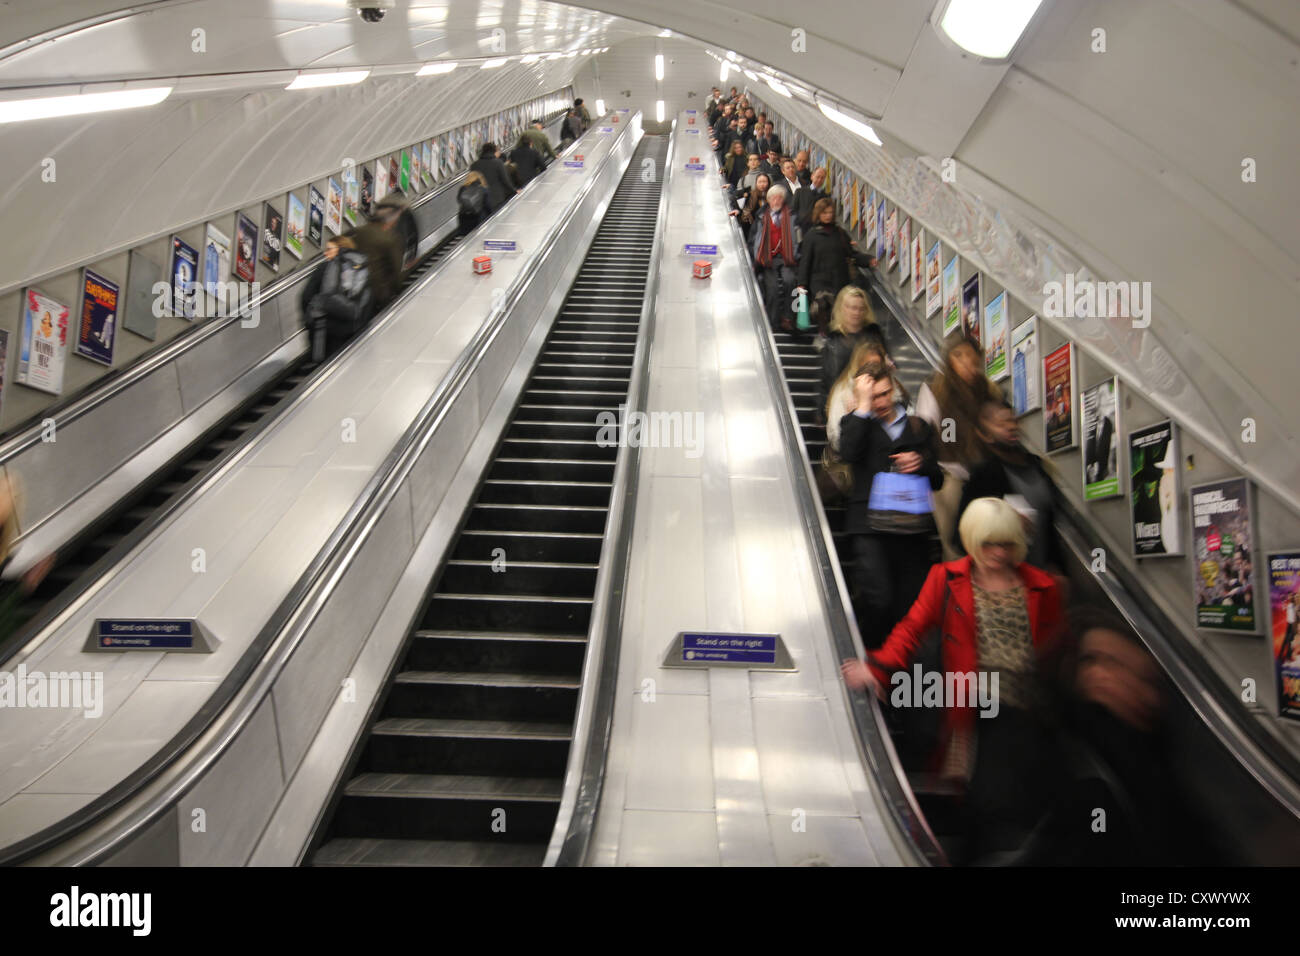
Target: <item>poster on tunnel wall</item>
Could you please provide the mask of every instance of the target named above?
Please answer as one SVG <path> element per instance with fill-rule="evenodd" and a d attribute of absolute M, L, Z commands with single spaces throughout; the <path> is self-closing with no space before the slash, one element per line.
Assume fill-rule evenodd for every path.
<path fill-rule="evenodd" d="M 431 184 L 435 176 L 433 162 L 433 156 L 430 142 L 426 141 L 421 144 L 422 173 L 425 184 Z"/>
<path fill-rule="evenodd" d="M 876 246 L 874 254 L 876 258 L 881 259 L 885 258 L 885 243 L 886 239 L 885 216 L 886 199 L 882 196 L 878 200 L 878 205 L 875 212 L 876 220 Z"/>
<path fill-rule="evenodd" d="M 899 283 L 906 286 L 911 274 L 912 253 L 911 248 L 911 217 L 904 217 L 900 226 L 897 247 L 899 251 Z"/>
<path fill-rule="evenodd" d="M 1073 344 L 1066 343 L 1044 357 L 1043 383 L 1044 389 L 1044 418 L 1045 438 L 1044 447 L 1049 454 L 1073 448 L 1077 445 L 1074 423 L 1074 411 L 1076 403 L 1075 384 L 1075 368 Z"/>
<path fill-rule="evenodd" d="M 1012 402 L 1015 413 L 1019 417 L 1041 407 L 1041 392 L 1039 384 L 1039 351 L 1037 325 L 1037 316 L 1032 316 L 1013 330 L 1011 337 Z"/>
<path fill-rule="evenodd" d="M 303 255 L 306 224 L 306 206 L 295 193 L 289 193 L 288 198 L 288 213 L 286 221 L 286 230 L 285 247 L 296 259 L 302 259 Z"/>
<path fill-rule="evenodd" d="M 224 283 L 231 270 L 231 239 L 213 225 L 209 223 L 206 228 L 203 262 L 204 271 L 203 282 L 206 293 L 215 298 L 219 296 L 219 284 Z"/>
<path fill-rule="evenodd" d="M 395 154 L 390 157 L 388 171 L 388 185 L 389 193 L 398 190 L 401 184 L 401 175 L 399 157 Z"/>
<path fill-rule="evenodd" d="M 1189 492 L 1192 523 L 1192 546 L 1195 570 L 1196 624 L 1198 628 L 1250 633 L 1258 631 L 1255 607 L 1255 579 L 1252 560 L 1254 540 L 1250 485 L 1246 479 L 1238 477 L 1194 486 Z"/>
<path fill-rule="evenodd" d="M 1300 627 L 1300 550 L 1267 554 L 1265 561 L 1268 575 L 1271 649 L 1274 661 L 1278 692 L 1279 716 L 1300 721 L 1300 647 L 1297 638 Z"/>
<path fill-rule="evenodd" d="M 237 217 L 235 247 L 234 275 L 246 282 L 253 282 L 255 278 L 255 266 L 258 244 L 258 228 L 255 222 L 241 212 Z"/>
<path fill-rule="evenodd" d="M 875 244 L 876 238 L 876 221 L 874 215 L 874 211 L 876 200 L 876 194 L 873 188 L 870 193 L 867 203 L 867 212 L 865 216 L 865 227 L 864 246 L 869 249 Z"/>
<path fill-rule="evenodd" d="M 1179 461 L 1178 437 L 1172 421 L 1165 421 L 1130 432 L 1128 439 L 1131 519 L 1133 554 L 1140 558 L 1183 554 L 1181 541 L 1182 523 L 1180 508 Z"/>
<path fill-rule="evenodd" d="M 360 211 L 367 216 L 373 215 L 373 211 L 375 196 L 375 181 L 373 173 L 368 165 L 362 165 L 361 170 L 360 203 Z"/>
<path fill-rule="evenodd" d="M 898 253 L 898 242 L 897 227 L 898 209 L 893 209 L 888 215 L 885 222 L 885 242 L 886 260 L 885 267 L 886 271 L 891 270 L 897 266 L 899 258 Z"/>
<path fill-rule="evenodd" d="M 262 239 L 262 251 L 260 261 L 273 271 L 278 273 L 282 244 L 283 215 L 267 202 L 264 208 L 264 225 Z"/>
<path fill-rule="evenodd" d="M 921 294 L 925 286 L 924 275 L 923 236 L 923 228 L 918 225 L 912 241 L 912 281 L 911 298 L 914 302 Z"/>
<path fill-rule="evenodd" d="M 119 307 L 119 289 L 118 285 L 87 268 L 83 270 L 83 294 L 76 354 L 98 363 L 111 366 L 114 349 L 115 332 Z"/>
<path fill-rule="evenodd" d="M 318 247 L 322 245 L 323 237 L 325 202 L 325 196 L 314 186 L 310 186 L 309 191 L 309 204 L 308 237 L 311 242 Z"/>
<path fill-rule="evenodd" d="M 355 226 L 358 221 L 361 204 L 361 186 L 355 165 L 345 170 L 343 175 L 344 197 L 343 216 L 349 224 Z"/>
<path fill-rule="evenodd" d="M 20 337 L 20 355 L 16 380 L 25 385 L 55 395 L 61 395 L 67 344 L 68 325 L 70 313 L 67 307 L 33 288 L 24 291 Z"/>
<path fill-rule="evenodd" d="M 410 150 L 402 149 L 399 169 L 400 183 L 400 189 L 405 194 L 409 194 L 411 186 L 411 177 L 412 171 Z"/>
<path fill-rule="evenodd" d="M 382 199 L 387 195 L 389 190 L 388 181 L 388 166 L 385 158 L 380 158 L 375 161 L 375 172 L 374 179 L 375 183 L 373 200 L 377 202 Z"/>
<path fill-rule="evenodd" d="M 421 145 L 418 144 L 410 148 L 411 160 L 411 183 L 412 191 L 417 192 L 421 189 L 423 182 L 421 174 Z"/>
<path fill-rule="evenodd" d="M 1113 377 L 1096 385 L 1083 390 L 1081 397 L 1081 434 L 1083 442 L 1083 486 L 1085 501 L 1121 496 L 1118 449 L 1119 423 L 1118 379 Z"/>
<path fill-rule="evenodd" d="M 342 217 L 343 191 L 339 182 L 332 177 L 327 180 L 327 192 L 325 212 L 325 224 L 327 229 L 336 235 L 342 233 Z"/>

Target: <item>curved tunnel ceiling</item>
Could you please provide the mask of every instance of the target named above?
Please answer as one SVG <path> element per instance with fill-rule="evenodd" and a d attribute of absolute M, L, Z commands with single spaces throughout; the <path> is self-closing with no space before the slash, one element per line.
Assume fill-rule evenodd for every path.
<path fill-rule="evenodd" d="M 1300 438 L 1292 411 L 1300 392 L 1287 339 L 1300 297 L 1300 191 L 1291 172 L 1300 149 L 1300 5 L 1287 0 L 1045 0 L 1010 64 L 980 64 L 943 42 L 928 22 L 937 0 L 813 0 L 797 4 L 757 0 L 660 0 L 653 6 L 622 0 L 567 5 L 535 2 L 404 2 L 379 25 L 363 25 L 341 0 L 160 0 L 123 9 L 122 0 L 81 0 L 54 8 L 29 4 L 0 24 L 0 87 L 147 77 L 188 76 L 163 106 L 129 115 L 47 121 L 4 129 L 0 203 L 22 222 L 75 215 L 82 229 L 40 228 L 0 259 L 0 287 L 103 250 L 108 235 L 116 246 L 335 170 L 344 156 L 374 154 L 570 82 L 589 58 L 580 52 L 658 33 L 657 25 L 780 73 L 869 117 L 886 144 L 877 148 L 825 119 L 813 105 L 757 87 L 760 94 L 834 154 L 869 177 L 1032 307 L 1040 304 L 1043 278 L 1086 266 L 1097 279 L 1150 281 L 1155 301 L 1149 330 L 1111 321 L 1057 319 L 1054 323 L 1295 508 L 1300 480 Z M 409 71 L 426 59 L 492 55 L 492 29 L 504 29 L 505 53 L 578 52 L 577 56 L 413 80 Z M 407 70 L 350 88 L 306 94 L 283 92 L 285 69 L 354 65 Z M 41 192 L 38 159 L 57 153 L 71 185 Z M 235 89 L 207 92 L 197 74 L 223 73 Z M 108 22 L 65 37 L 58 27 L 102 15 Z M 1241 419 L 1258 421 L 1258 443 L 1242 444 Z M 208 53 L 190 52 L 191 29 L 205 28 Z M 948 156 L 956 160 L 956 182 L 942 182 L 936 170 Z M 1257 163 L 1257 182 L 1243 183 L 1240 164 L 1248 157 Z M 1105 31 L 1106 52 L 1093 52 L 1097 28 Z M 699 78 L 700 92 L 717 81 L 717 73 Z"/>

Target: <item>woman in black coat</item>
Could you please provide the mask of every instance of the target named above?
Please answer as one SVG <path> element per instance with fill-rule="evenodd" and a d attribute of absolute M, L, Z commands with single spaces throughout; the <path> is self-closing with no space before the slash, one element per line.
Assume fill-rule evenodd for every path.
<path fill-rule="evenodd" d="M 831 388 L 843 371 L 853 352 L 860 345 L 869 343 L 878 345 L 883 352 L 888 353 L 883 334 L 875 318 L 866 293 L 857 287 L 845 285 L 833 299 L 828 329 L 819 330 L 825 334 L 825 342 L 820 353 L 821 371 L 818 387 L 818 408 L 824 408 Z M 824 303 L 830 297 L 827 292 L 813 299 Z M 818 310 L 819 318 L 828 311 L 823 308 Z"/>
<path fill-rule="evenodd" d="M 525 186 L 545 169 L 542 159 L 533 148 L 526 137 L 521 136 L 519 142 L 509 155 L 509 159 L 515 166 L 520 186 Z"/>
<path fill-rule="evenodd" d="M 853 261 L 862 266 L 869 267 L 876 262 L 874 258 L 856 248 L 847 232 L 834 221 L 834 200 L 824 196 L 814 204 L 811 220 L 816 224 L 804 237 L 799 253 L 800 266 L 798 279 L 799 285 L 807 291 L 810 300 L 823 291 L 835 295 L 850 282 L 849 261 Z"/>
<path fill-rule="evenodd" d="M 493 213 L 502 207 L 506 201 L 514 195 L 516 190 L 511 183 L 504 162 L 498 157 L 495 143 L 483 143 L 479 157 L 469 168 L 483 175 L 488 191 L 488 214 Z"/>

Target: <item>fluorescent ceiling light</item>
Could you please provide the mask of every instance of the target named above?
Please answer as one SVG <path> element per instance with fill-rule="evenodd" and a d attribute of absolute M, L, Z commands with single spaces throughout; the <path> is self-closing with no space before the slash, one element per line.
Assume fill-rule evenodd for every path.
<path fill-rule="evenodd" d="M 480 69 L 491 69 L 498 68 L 504 65 L 509 61 L 510 57 L 501 57 L 503 58 L 498 58 L 486 60 L 481 64 Z"/>
<path fill-rule="evenodd" d="M 818 106 L 822 113 L 828 118 L 847 129 L 878 146 L 883 146 L 882 142 L 870 126 L 818 100 Z"/>
<path fill-rule="evenodd" d="M 664 77 L 664 56 L 660 54 L 655 55 L 655 77 L 657 81 L 662 81 Z"/>
<path fill-rule="evenodd" d="M 757 82 L 759 78 L 757 74 L 745 68 L 742 72 L 743 72 L 745 76 L 749 78 L 753 82 Z"/>
<path fill-rule="evenodd" d="M 441 63 L 429 63 L 419 69 L 416 73 L 417 77 L 450 73 L 456 69 L 458 64 L 455 62 L 443 62 Z"/>
<path fill-rule="evenodd" d="M 720 82 L 725 82 L 728 77 L 729 68 L 730 64 L 725 60 L 721 62 L 720 77 Z"/>
<path fill-rule="evenodd" d="M 957 46 L 973 55 L 990 59 L 1002 59 L 1007 57 L 1015 46 L 1040 4 L 1041 0 L 950 0 L 940 20 L 940 27 Z"/>
<path fill-rule="evenodd" d="M 734 61 L 738 60 L 737 55 L 731 51 L 727 51 L 726 56 L 728 60 Z"/>
<path fill-rule="evenodd" d="M 24 99 L 0 102 L 0 123 L 21 121 L 109 111 L 155 105 L 165 99 L 172 92 L 172 87 L 167 86 L 61 96 Z"/>
<path fill-rule="evenodd" d="M 602 99 L 596 99 L 596 112 L 598 116 L 604 115 L 605 111 L 605 101 Z"/>
<path fill-rule="evenodd" d="M 658 35 L 659 37 L 664 38 L 668 38 L 672 36 L 672 32 L 671 29 L 664 28 Z"/>
<path fill-rule="evenodd" d="M 656 108 L 657 122 L 661 123 L 664 121 L 665 109 L 665 105 L 663 100 L 658 100 L 656 104 Z"/>
<path fill-rule="evenodd" d="M 792 95 L 787 87 L 774 77 L 764 75 L 764 79 L 772 90 L 788 98 Z"/>
<path fill-rule="evenodd" d="M 524 64 L 532 63 L 537 61 L 541 58 L 539 54 L 529 54 L 522 57 L 520 62 Z"/>
<path fill-rule="evenodd" d="M 370 70 L 357 70 L 355 71 L 342 71 L 329 73 L 301 74 L 284 89 L 288 90 L 299 90 L 355 84 L 364 80 L 369 74 Z"/>

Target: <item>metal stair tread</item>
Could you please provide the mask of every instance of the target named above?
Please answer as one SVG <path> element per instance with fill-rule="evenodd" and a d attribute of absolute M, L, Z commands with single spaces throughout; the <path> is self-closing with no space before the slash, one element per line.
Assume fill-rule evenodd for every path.
<path fill-rule="evenodd" d="M 397 866 L 426 867 L 431 866 L 476 867 L 539 866 L 543 860 L 547 849 L 545 844 L 498 842 L 408 840 L 363 838 L 334 838 L 322 845 L 313 856 L 311 862 L 313 866 Z"/>
<path fill-rule="evenodd" d="M 347 782 L 345 789 L 345 796 L 452 799 L 506 799 L 523 801 L 558 802 L 562 786 L 562 779 L 442 774 L 371 773 L 361 773 Z"/>
<path fill-rule="evenodd" d="M 572 736 L 572 728 L 569 724 L 510 720 L 490 720 L 474 719 L 391 717 L 379 720 L 371 730 L 372 735 L 412 737 L 463 737 L 489 739 L 569 740 Z"/>
<path fill-rule="evenodd" d="M 399 672 L 395 678 L 395 683 L 411 685 L 435 684 L 480 685 L 503 687 L 532 687 L 576 690 L 580 685 L 580 677 L 567 678 L 553 674 L 479 671 L 443 671 L 411 670 Z"/>

